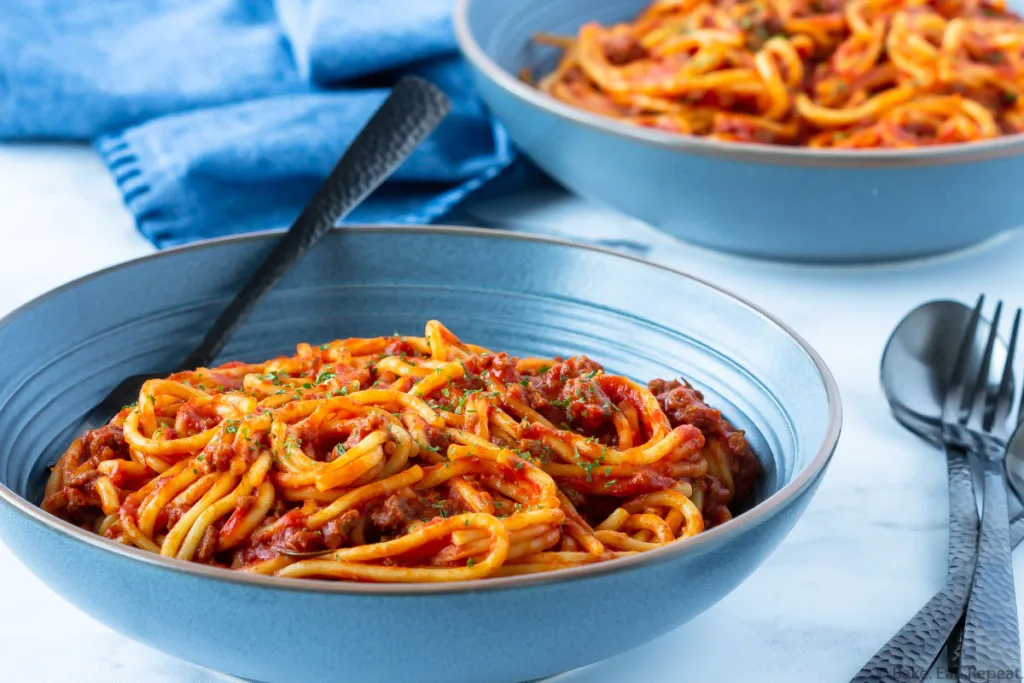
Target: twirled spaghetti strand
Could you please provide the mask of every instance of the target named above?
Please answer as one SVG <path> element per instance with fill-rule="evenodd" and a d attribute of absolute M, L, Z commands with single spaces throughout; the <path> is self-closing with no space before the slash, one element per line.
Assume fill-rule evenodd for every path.
<path fill-rule="evenodd" d="M 982 140 L 1024 131 L 1024 107 L 1018 99 L 1024 88 L 1024 20 L 1007 10 L 1002 0 L 658 0 L 631 23 L 605 27 L 593 22 L 584 25 L 573 39 L 539 35 L 538 40 L 564 49 L 559 66 L 537 84 L 543 91 L 569 104 L 645 127 L 729 141 L 845 148 L 901 148 Z"/>
<path fill-rule="evenodd" d="M 379 582 L 452 581 L 545 571 L 597 562 L 663 546 L 729 519 L 736 504 L 747 497 L 760 470 L 743 436 L 686 383 L 656 380 L 646 387 L 605 370 L 585 357 L 562 359 L 515 358 L 462 342 L 439 322 L 431 321 L 423 336 L 341 340 L 316 347 L 301 343 L 295 355 L 252 365 L 233 363 L 145 382 L 136 405 L 126 406 L 106 427 L 88 432 L 74 442 L 52 470 L 42 507 L 107 538 L 168 557 L 271 575 Z"/>

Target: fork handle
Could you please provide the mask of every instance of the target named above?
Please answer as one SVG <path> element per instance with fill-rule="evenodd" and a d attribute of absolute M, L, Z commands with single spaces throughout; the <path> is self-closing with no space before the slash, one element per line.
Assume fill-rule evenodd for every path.
<path fill-rule="evenodd" d="M 313 198 L 263 263 L 216 320 L 203 340 L 179 366 L 178 371 L 209 366 L 258 303 L 333 226 L 356 207 L 393 172 L 434 129 L 447 114 L 451 106 L 449 100 L 437 87 L 420 78 L 409 76 L 399 81 L 383 104 L 350 145 Z"/>
<path fill-rule="evenodd" d="M 948 572 L 951 577 L 960 567 L 975 563 L 979 531 L 979 517 L 970 460 L 966 452 L 960 448 L 946 446 L 949 509 Z M 948 640 L 946 650 L 947 670 L 956 676 L 961 651 L 963 630 L 963 618 L 961 617 Z"/>
<path fill-rule="evenodd" d="M 969 596 L 974 564 L 971 560 L 949 575 L 943 588 L 895 635 L 881 648 L 853 679 L 851 683 L 907 683 L 924 680 L 954 627 L 960 622 Z M 1013 547 L 1020 545 L 1024 539 L 1024 513 L 1015 517 L 1010 524 L 1010 541 Z"/>
<path fill-rule="evenodd" d="M 970 589 L 973 566 L 968 562 L 948 578 L 945 586 L 886 643 L 852 679 L 850 683 L 904 683 L 923 680 L 943 649 L 947 639 L 962 616 Z"/>
<path fill-rule="evenodd" d="M 984 498 L 976 567 L 965 618 L 962 650 L 959 665 L 958 682 L 969 683 L 978 680 L 1021 680 L 1021 651 L 1010 543 L 1006 486 L 1003 477 L 1001 460 L 984 457 Z"/>

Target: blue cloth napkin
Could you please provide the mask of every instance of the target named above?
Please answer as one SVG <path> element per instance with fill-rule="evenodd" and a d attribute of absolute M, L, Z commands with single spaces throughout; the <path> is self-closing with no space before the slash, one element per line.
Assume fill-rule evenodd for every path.
<path fill-rule="evenodd" d="M 489 118 L 474 94 L 465 66 L 458 57 L 450 22 L 451 0 L 152 0 L 128 3 L 121 0 L 5 0 L 0 30 L 0 138 L 92 139 L 115 178 L 141 232 L 159 247 L 230 234 L 279 227 L 291 222 L 401 74 L 414 72 L 438 84 L 453 101 L 453 111 L 442 125 L 371 199 L 350 216 L 349 222 L 423 223 L 437 219 L 512 163 L 515 155 L 501 127 Z"/>

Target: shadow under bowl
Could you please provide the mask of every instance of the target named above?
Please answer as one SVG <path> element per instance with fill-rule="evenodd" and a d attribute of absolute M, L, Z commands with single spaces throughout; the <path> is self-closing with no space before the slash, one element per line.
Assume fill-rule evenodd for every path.
<path fill-rule="evenodd" d="M 42 512 L 36 506 L 45 469 L 68 444 L 75 421 L 124 376 L 173 365 L 191 348 L 276 241 L 276 233 L 235 237 L 164 252 L 87 276 L 30 303 L 0 320 L 0 533 L 6 544 L 40 579 L 80 609 L 135 640 L 191 662 L 248 679 L 279 682 L 320 680 L 508 683 L 542 677 L 610 657 L 664 634 L 708 608 L 742 582 L 784 538 L 809 502 L 836 445 L 841 422 L 838 389 L 820 358 L 786 327 L 763 312 L 720 290 L 676 271 L 608 251 L 557 241 L 475 229 L 347 227 L 326 237 L 265 300 L 227 348 L 223 357 L 254 361 L 293 351 L 296 342 L 403 333 L 419 334 L 428 319 L 438 318 L 464 339 L 513 354 L 586 354 L 615 371 L 640 379 L 684 375 L 748 435 L 766 471 L 755 507 L 720 527 L 676 544 L 629 558 L 554 573 L 450 584 L 382 585 L 258 577 L 160 557 L 102 539 Z"/>
<path fill-rule="evenodd" d="M 878 262 L 926 256 L 965 248 L 1024 224 L 1024 203 L 1016 187 L 1024 172 L 1024 134 L 980 142 L 899 150 L 825 150 L 716 141 L 644 128 L 593 114 L 559 101 L 522 82 L 516 75 L 525 67 L 537 78 L 553 71 L 561 50 L 532 41 L 538 32 L 572 36 L 589 20 L 608 25 L 634 19 L 650 0 L 502 0 L 459 0 L 455 16 L 456 35 L 480 96 L 507 130 L 512 141 L 542 169 L 576 194 L 610 206 L 677 237 L 705 247 L 761 258 L 822 263 Z"/>

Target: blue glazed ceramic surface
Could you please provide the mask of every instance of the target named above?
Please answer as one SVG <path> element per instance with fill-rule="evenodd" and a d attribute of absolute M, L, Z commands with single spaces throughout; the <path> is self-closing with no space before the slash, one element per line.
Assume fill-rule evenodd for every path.
<path fill-rule="evenodd" d="M 815 262 L 848 262 L 890 260 L 933 254 L 962 248 L 1024 224 L 1024 199 L 1017 188 L 1024 173 L 1024 135 L 979 143 L 911 150 L 828 151 L 708 141 L 622 124 L 558 102 L 514 77 L 524 65 L 540 76 L 553 69 L 559 50 L 532 44 L 531 37 L 538 31 L 567 35 L 589 20 L 612 23 L 633 18 L 650 0 L 502 0 L 459 0 L 455 22 L 460 45 L 472 67 L 476 85 L 485 102 L 507 129 L 512 140 L 543 169 L 578 195 L 608 204 L 683 239 L 711 248 L 760 257 Z"/>
<path fill-rule="evenodd" d="M 273 244 L 273 234 L 231 238 L 166 252 L 92 275 L 32 302 L 0 322 L 0 535 L 30 570 L 69 601 L 127 636 L 197 664 L 258 681 L 512 683 L 564 671 L 617 654 L 671 630 L 721 599 L 755 569 L 791 529 L 815 490 L 839 437 L 840 409 L 836 385 L 818 356 L 779 322 L 727 293 L 680 273 L 612 252 L 502 232 L 444 228 L 349 228 L 327 236 L 263 303 L 225 352 L 224 359 L 256 360 L 291 351 L 297 342 L 420 331 L 427 319 L 437 317 L 466 340 L 519 354 L 586 353 L 612 370 L 642 379 L 683 374 L 747 432 L 767 472 L 756 507 L 731 522 L 689 540 L 642 555 L 562 572 L 467 583 L 391 586 L 262 578 L 171 560 L 112 543 L 42 513 L 36 506 L 42 473 L 68 442 L 70 425 L 124 376 L 171 365 L 182 357 Z"/>

